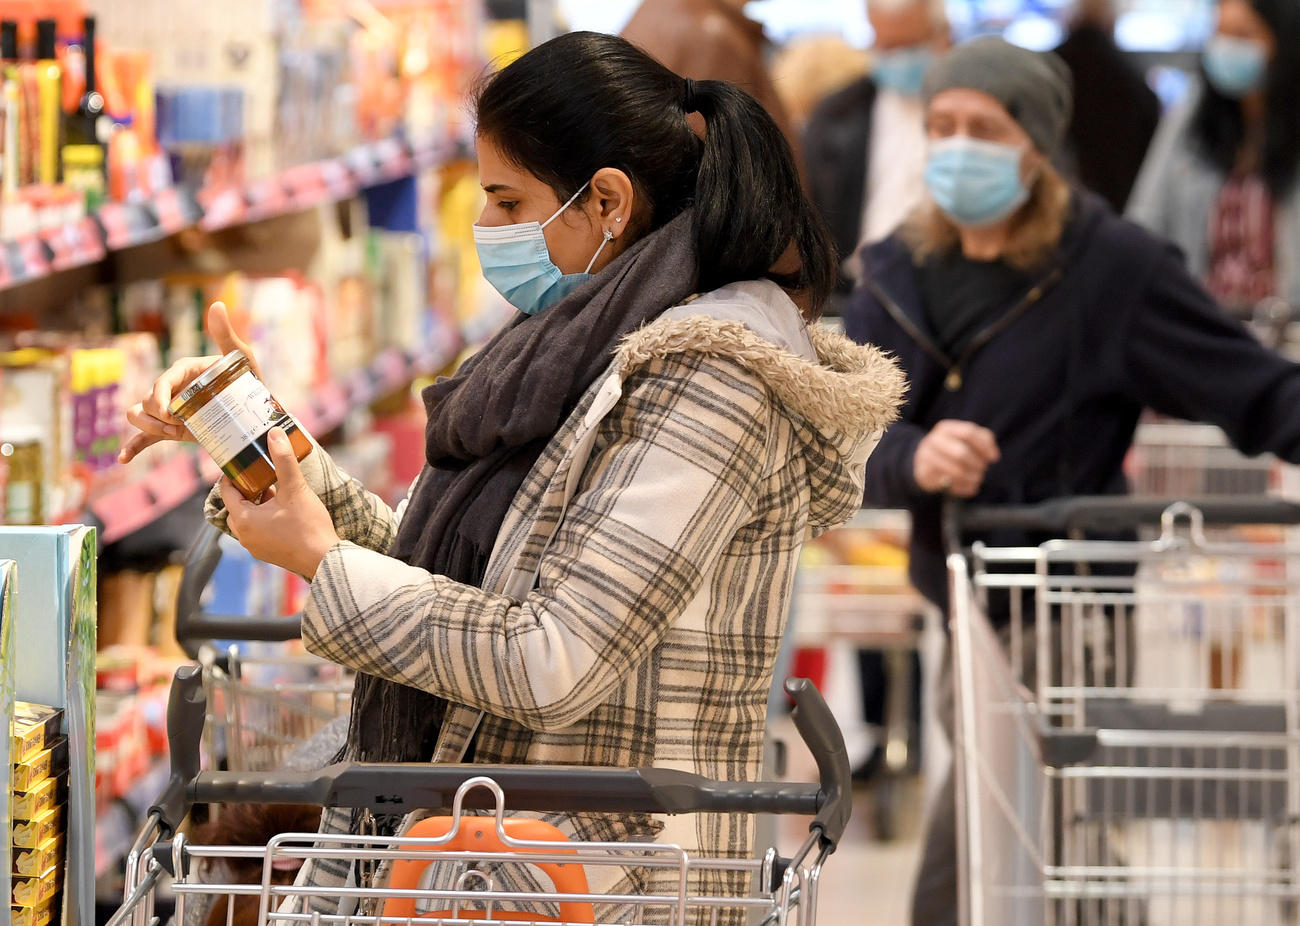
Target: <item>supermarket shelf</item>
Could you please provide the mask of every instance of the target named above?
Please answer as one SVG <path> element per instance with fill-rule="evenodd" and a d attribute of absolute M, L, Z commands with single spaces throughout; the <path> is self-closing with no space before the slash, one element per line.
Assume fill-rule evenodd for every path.
<path fill-rule="evenodd" d="M 108 544 L 120 540 L 151 524 L 193 496 L 208 479 L 205 471 L 210 465 L 195 447 L 186 447 L 124 484 L 118 483 L 92 492 L 87 509 L 72 520 L 93 521 L 99 525 L 101 543 Z M 449 328 L 436 336 L 436 344 L 418 355 L 391 348 L 380 352 L 367 367 L 341 382 L 332 383 L 318 392 L 312 405 L 298 415 L 308 432 L 319 435 L 337 429 L 351 413 L 401 389 L 415 379 L 437 372 L 453 361 L 461 347 L 460 334 Z"/>
<path fill-rule="evenodd" d="M 67 270 L 100 262 L 111 252 L 146 245 L 191 228 L 215 231 L 309 209 L 319 204 L 347 199 L 365 188 L 404 177 L 447 160 L 451 151 L 444 145 L 411 145 L 394 137 L 355 148 L 341 156 L 293 167 L 276 175 L 241 188 L 204 189 L 194 196 L 178 188 L 168 188 L 143 203 L 108 203 L 90 217 L 0 246 L 0 290 L 38 280 Z"/>

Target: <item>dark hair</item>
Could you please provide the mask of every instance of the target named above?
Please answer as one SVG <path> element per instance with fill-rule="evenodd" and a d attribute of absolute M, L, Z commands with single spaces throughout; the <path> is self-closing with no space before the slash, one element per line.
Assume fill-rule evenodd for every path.
<path fill-rule="evenodd" d="M 1300 4 L 1295 0 L 1248 0 L 1274 34 L 1276 51 L 1270 66 L 1266 86 L 1266 131 L 1260 171 L 1272 194 L 1279 199 L 1289 192 L 1300 170 Z M 1240 101 L 1223 96 L 1208 80 L 1203 79 L 1203 93 L 1192 123 L 1192 132 L 1203 154 L 1224 173 L 1231 173 L 1235 166 L 1238 152 L 1245 138 L 1246 129 Z"/>
<path fill-rule="evenodd" d="M 488 81 L 477 97 L 477 132 L 495 145 L 509 162 L 546 182 L 562 202 L 587 185 L 599 168 L 616 168 L 627 174 L 643 207 L 630 230 L 645 234 L 661 227 L 692 206 L 701 291 L 765 276 L 788 288 L 808 291 L 812 317 L 819 315 L 838 275 L 835 246 L 816 209 L 804 195 L 791 149 L 777 125 L 753 97 L 723 81 L 686 81 L 619 36 L 577 31 L 557 37 L 526 53 Z M 790 276 L 770 271 L 793 244 L 797 248 L 801 267 Z M 692 131 L 685 116 L 688 108 L 704 117 L 706 129 L 703 141 Z"/>

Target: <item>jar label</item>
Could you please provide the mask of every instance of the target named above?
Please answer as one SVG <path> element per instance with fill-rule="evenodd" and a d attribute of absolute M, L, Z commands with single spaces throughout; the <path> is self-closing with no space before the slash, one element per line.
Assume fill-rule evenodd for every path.
<path fill-rule="evenodd" d="M 283 426 L 290 421 L 289 417 L 260 380 L 250 371 L 238 377 L 187 419 L 186 424 L 191 433 L 219 467 L 223 468 L 243 450 L 275 426 Z"/>

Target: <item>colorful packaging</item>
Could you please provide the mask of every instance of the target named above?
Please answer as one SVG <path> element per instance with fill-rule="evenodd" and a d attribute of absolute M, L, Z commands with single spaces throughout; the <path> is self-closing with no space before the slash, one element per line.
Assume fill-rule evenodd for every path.
<path fill-rule="evenodd" d="M 35 907 L 53 899 L 57 896 L 62 887 L 64 866 L 59 864 L 48 870 L 39 877 L 14 880 L 12 891 L 12 905 L 23 907 Z"/>
<path fill-rule="evenodd" d="M 64 858 L 64 834 L 57 833 L 33 849 L 16 852 L 13 863 L 13 874 L 20 877 L 33 877 L 57 865 L 61 865 Z"/>
<path fill-rule="evenodd" d="M 62 836 L 64 815 L 62 805 L 49 810 L 33 820 L 15 823 L 12 832 L 13 846 L 17 849 L 36 849 L 51 840 Z"/>
<path fill-rule="evenodd" d="M 11 906 L 10 922 L 11 926 L 48 926 L 54 919 L 59 910 L 60 902 L 59 892 L 34 906 Z"/>
<path fill-rule="evenodd" d="M 29 821 L 39 817 L 49 810 L 60 805 L 66 797 L 67 775 L 56 775 L 42 780 L 27 792 L 15 791 L 13 795 L 13 821 Z"/>
<path fill-rule="evenodd" d="M 68 743 L 66 737 L 61 737 L 54 746 L 13 765 L 12 774 L 12 785 L 15 792 L 26 792 L 45 779 L 62 774 L 68 768 Z"/>
<path fill-rule="evenodd" d="M 62 711 L 54 708 L 22 701 L 15 702 L 12 730 L 12 762 L 18 763 L 54 745 L 62 731 Z"/>

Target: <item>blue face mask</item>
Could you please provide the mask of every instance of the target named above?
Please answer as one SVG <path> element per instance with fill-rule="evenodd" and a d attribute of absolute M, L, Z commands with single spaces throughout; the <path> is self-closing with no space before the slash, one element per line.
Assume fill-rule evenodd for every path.
<path fill-rule="evenodd" d="M 590 271 L 604 247 L 614 237 L 608 231 L 583 273 L 564 274 L 551 260 L 543 230 L 572 204 L 587 187 L 584 186 L 544 223 L 534 221 L 493 227 L 472 226 L 476 247 L 484 277 L 510 304 L 525 314 L 534 315 L 556 303 L 591 278 Z"/>
<path fill-rule="evenodd" d="M 1203 66 L 1208 80 L 1223 96 L 1233 99 L 1239 99 L 1260 88 L 1264 83 L 1268 66 L 1268 52 L 1264 45 L 1256 41 L 1220 35 L 1215 35 L 1208 41 L 1203 53 Z"/>
<path fill-rule="evenodd" d="M 1020 175 L 1022 152 L 1016 147 L 973 139 L 966 136 L 954 136 L 930 143 L 924 177 L 926 187 L 935 204 L 957 224 L 974 227 L 993 224 L 1009 216 L 1029 198 L 1029 192 Z"/>
<path fill-rule="evenodd" d="M 933 58 L 933 53 L 928 46 L 919 45 L 888 50 L 882 50 L 875 53 L 872 74 L 874 80 L 880 87 L 890 89 L 904 96 L 919 97 L 922 91 L 925 73 Z"/>

